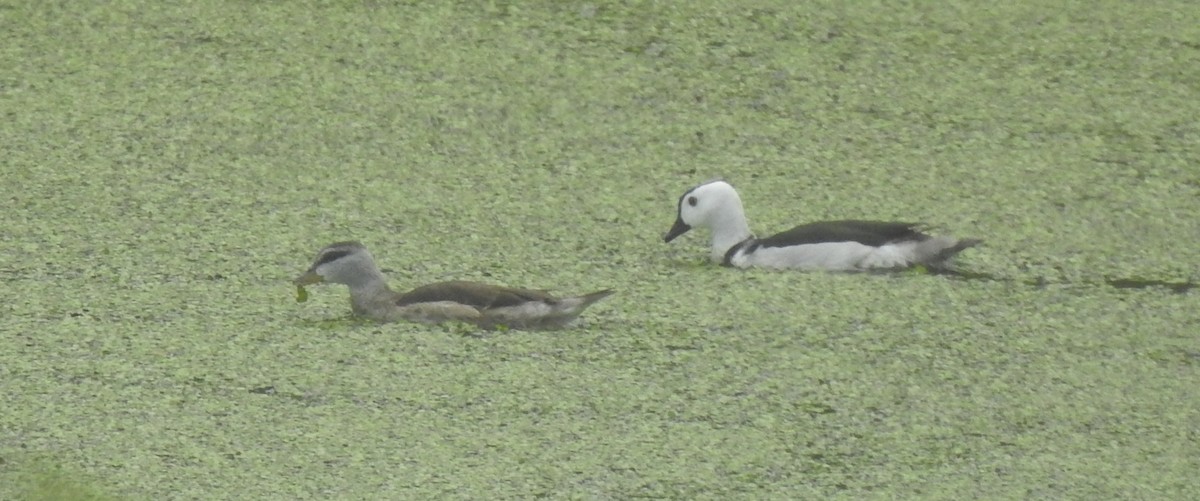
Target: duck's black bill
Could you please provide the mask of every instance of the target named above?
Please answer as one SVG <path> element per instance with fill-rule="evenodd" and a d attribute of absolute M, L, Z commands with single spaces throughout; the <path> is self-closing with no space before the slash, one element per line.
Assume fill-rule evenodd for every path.
<path fill-rule="evenodd" d="M 690 230 L 691 226 L 683 222 L 682 219 L 678 218 L 674 224 L 664 237 L 664 242 L 669 242 Z"/>
<path fill-rule="evenodd" d="M 298 286 L 310 285 L 324 282 L 324 278 L 312 270 L 309 271 L 293 280 L 293 283 Z"/>

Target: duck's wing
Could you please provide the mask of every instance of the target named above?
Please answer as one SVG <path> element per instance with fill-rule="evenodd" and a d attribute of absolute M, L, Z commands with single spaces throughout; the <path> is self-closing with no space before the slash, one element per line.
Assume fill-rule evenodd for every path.
<path fill-rule="evenodd" d="M 758 246 L 776 247 L 837 242 L 855 242 L 870 246 L 878 246 L 897 241 L 922 241 L 930 237 L 918 230 L 919 223 L 852 220 L 840 220 L 818 222 L 802 225 L 757 241 Z"/>
<path fill-rule="evenodd" d="M 396 301 L 397 306 L 434 302 L 452 302 L 481 309 L 515 306 L 537 301 L 553 304 L 558 300 L 544 291 L 499 286 L 475 282 L 461 281 L 450 281 L 425 285 L 398 295 Z"/>

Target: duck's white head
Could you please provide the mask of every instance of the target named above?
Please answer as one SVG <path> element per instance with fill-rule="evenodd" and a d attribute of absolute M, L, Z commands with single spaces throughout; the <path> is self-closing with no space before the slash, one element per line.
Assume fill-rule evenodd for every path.
<path fill-rule="evenodd" d="M 334 243 L 323 248 L 319 251 L 307 272 L 293 281 L 298 285 L 305 285 L 324 282 L 348 285 L 352 289 L 364 287 L 383 280 L 382 274 L 378 269 L 371 254 L 363 244 L 353 241 Z"/>
<path fill-rule="evenodd" d="M 751 236 L 745 217 L 743 206 L 737 191 L 727 182 L 718 179 L 701 184 L 688 190 L 679 198 L 677 206 L 677 218 L 674 224 L 664 237 L 664 241 L 669 242 L 695 227 L 709 228 L 713 233 L 713 254 L 721 252 Z"/>

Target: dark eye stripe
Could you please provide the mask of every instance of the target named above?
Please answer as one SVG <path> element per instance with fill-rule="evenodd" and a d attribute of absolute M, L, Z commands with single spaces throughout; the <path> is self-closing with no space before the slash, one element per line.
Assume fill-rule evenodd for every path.
<path fill-rule="evenodd" d="M 334 251 L 323 254 L 317 261 L 314 266 L 319 266 L 323 264 L 328 263 L 349 255 L 352 251 Z"/>

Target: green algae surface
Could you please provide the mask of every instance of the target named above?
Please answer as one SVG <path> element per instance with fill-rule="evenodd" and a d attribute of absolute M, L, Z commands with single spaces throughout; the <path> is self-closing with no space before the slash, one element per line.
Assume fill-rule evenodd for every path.
<path fill-rule="evenodd" d="M 192 2 L 180 5 L 130 0 L 97 5 L 20 2 L 0 7 L 0 141 L 4 143 L 0 261 L 0 499 L 431 499 L 582 498 L 730 499 L 1199 498 L 1200 302 L 1193 287 L 1200 274 L 1200 6 L 1190 2 L 935 3 L 829 2 Z M 843 218 L 921 220 L 948 234 L 986 240 L 960 257 L 961 275 L 781 273 L 732 270 L 708 264 L 703 231 L 663 245 L 681 191 L 716 175 L 738 185 L 754 230 L 767 234 L 809 220 Z M 376 324 L 350 320 L 344 287 L 314 286 L 307 304 L 291 300 L 290 282 L 322 245 L 351 238 L 366 242 L 397 288 L 446 279 L 478 280 L 569 294 L 612 287 L 619 293 L 587 310 L 574 330 L 484 333 L 465 325 Z"/>

